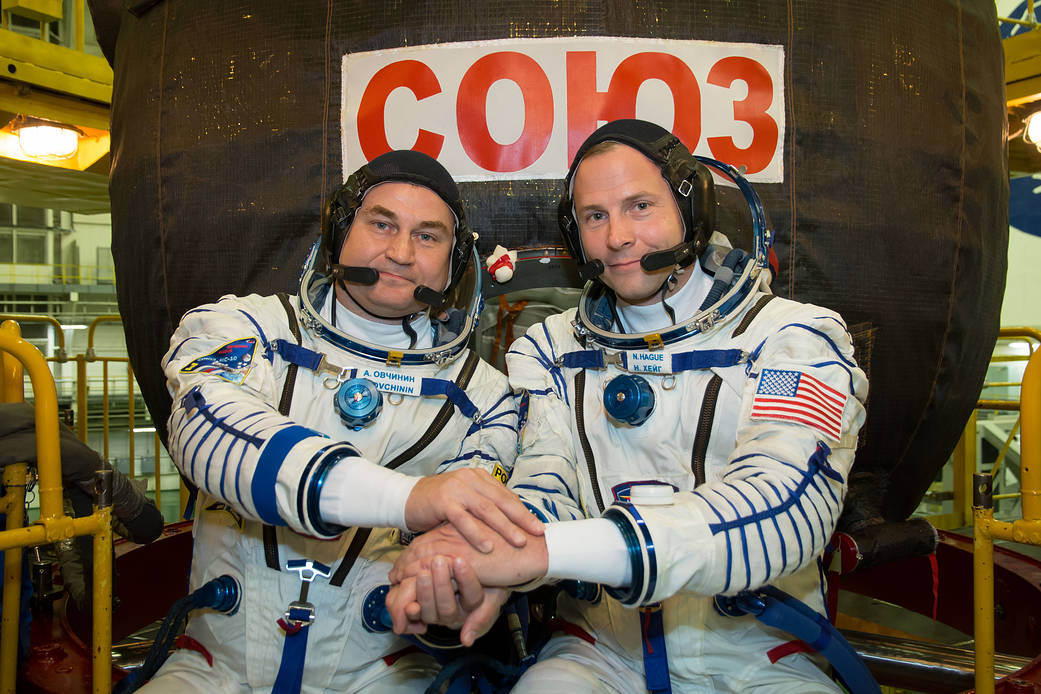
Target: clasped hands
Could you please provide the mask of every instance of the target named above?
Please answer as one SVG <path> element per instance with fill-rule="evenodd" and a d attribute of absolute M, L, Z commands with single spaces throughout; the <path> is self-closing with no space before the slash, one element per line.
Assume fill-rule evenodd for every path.
<path fill-rule="evenodd" d="M 425 478 L 417 483 L 406 504 L 406 521 L 412 529 L 433 528 L 416 538 L 399 557 L 389 575 L 393 586 L 385 601 L 397 634 L 421 634 L 432 623 L 461 629 L 461 642 L 468 647 L 491 627 L 510 592 L 507 587 L 528 582 L 545 575 L 548 562 L 542 525 L 523 505 L 515 495 L 486 473 L 478 470 L 459 470 Z"/>

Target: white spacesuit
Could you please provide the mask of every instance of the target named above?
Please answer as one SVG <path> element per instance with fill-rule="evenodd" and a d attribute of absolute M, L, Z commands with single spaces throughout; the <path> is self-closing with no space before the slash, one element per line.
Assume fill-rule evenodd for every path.
<path fill-rule="evenodd" d="M 393 489 L 412 479 L 463 467 L 481 467 L 505 482 L 516 454 L 517 407 L 504 377 L 465 347 L 480 307 L 479 273 L 471 242 L 456 261 L 468 266 L 452 276 L 465 302 L 462 310 L 449 310 L 449 322 L 431 321 L 426 312 L 409 317 L 407 330 L 349 313 L 334 297 L 332 275 L 317 246 L 311 253 L 298 297 L 228 297 L 185 314 L 163 362 L 175 403 L 170 422 L 170 450 L 180 470 L 198 487 L 191 588 L 226 573 L 241 584 L 241 606 L 231 616 L 203 610 L 191 619 L 185 641 L 152 682 L 147 691 L 290 691 L 279 672 L 297 667 L 300 691 L 421 691 L 437 671 L 423 654 L 397 655 L 409 645 L 388 631 L 370 634 L 362 623 L 362 602 L 372 589 L 387 582 L 387 572 L 402 545 L 403 505 L 387 503 Z M 293 601 L 313 605 L 313 620 L 289 613 Z M 301 649 L 289 650 L 301 625 L 310 631 Z M 380 182 L 371 171 L 361 190 Z M 332 490 L 334 474 L 350 483 Z M 327 510 L 335 506 L 339 523 L 329 521 Z M 370 528 L 344 526 L 353 518 Z"/>
<path fill-rule="evenodd" d="M 550 577 L 601 581 L 620 566 L 606 595 L 595 604 L 561 593 L 557 615 L 573 626 L 551 641 L 514 691 L 533 692 L 608 684 L 608 691 L 713 691 L 810 692 L 839 690 L 788 635 L 763 625 L 751 616 L 731 617 L 714 608 L 713 597 L 771 584 L 824 613 L 822 552 L 838 521 L 864 409 L 868 381 L 853 360 L 851 339 L 841 318 L 830 310 L 771 296 L 763 230 L 758 228 L 754 258 L 732 255 L 720 264 L 728 249 L 710 246 L 686 272 L 694 273 L 668 304 L 624 305 L 597 283 L 588 284 L 579 307 L 534 326 L 513 345 L 506 359 L 512 385 L 530 396 L 522 446 L 509 486 L 545 521 Z M 582 263 L 581 248 L 572 242 L 571 252 Z"/>

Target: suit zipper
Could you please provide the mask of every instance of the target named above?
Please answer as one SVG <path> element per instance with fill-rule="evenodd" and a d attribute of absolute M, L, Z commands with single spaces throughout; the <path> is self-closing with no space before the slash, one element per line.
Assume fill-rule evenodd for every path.
<path fill-rule="evenodd" d="M 599 486 L 594 455 L 585 432 L 584 421 L 584 398 L 585 370 L 581 370 L 576 373 L 574 381 L 574 390 L 576 423 L 582 449 L 586 459 L 587 469 L 593 491 L 595 501 L 599 512 L 603 512 L 605 508 Z"/>
<path fill-rule="evenodd" d="M 695 438 L 692 450 L 691 466 L 695 479 L 695 487 L 699 486 L 705 482 L 705 465 L 707 450 L 712 428 L 719 393 L 722 382 L 722 378 L 714 374 L 710 380 L 704 395 Z"/>

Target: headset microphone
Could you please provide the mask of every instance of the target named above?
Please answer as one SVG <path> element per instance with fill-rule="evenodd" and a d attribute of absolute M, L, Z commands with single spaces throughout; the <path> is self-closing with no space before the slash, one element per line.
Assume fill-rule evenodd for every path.
<path fill-rule="evenodd" d="M 379 279 L 379 272 L 372 268 L 359 266 L 348 266 L 337 264 L 333 264 L 331 270 L 332 276 L 337 279 L 356 284 L 369 285 L 373 285 L 377 283 Z"/>
<path fill-rule="evenodd" d="M 602 275 L 605 269 L 602 261 L 596 259 L 578 266 L 578 273 L 580 278 L 584 283 L 595 279 Z"/>
<path fill-rule="evenodd" d="M 693 242 L 683 242 L 673 247 L 665 250 L 645 254 L 640 261 L 641 268 L 647 272 L 654 272 L 661 269 L 677 265 L 683 267 L 690 265 L 694 260 Z"/>
<path fill-rule="evenodd" d="M 428 305 L 434 310 L 440 310 L 443 306 L 445 302 L 445 298 L 444 294 L 436 291 L 423 285 L 418 285 L 414 291 L 413 296 L 419 302 Z"/>

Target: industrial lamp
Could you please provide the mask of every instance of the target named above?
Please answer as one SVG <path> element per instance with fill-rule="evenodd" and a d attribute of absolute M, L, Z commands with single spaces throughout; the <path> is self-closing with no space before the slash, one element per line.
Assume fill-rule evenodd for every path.
<path fill-rule="evenodd" d="M 1033 144 L 1041 153 L 1041 109 L 1028 116 L 1024 122 L 1023 138 L 1026 143 Z"/>
<path fill-rule="evenodd" d="M 33 117 L 18 116 L 12 128 L 18 135 L 20 149 L 28 157 L 44 160 L 68 159 L 74 156 L 78 150 L 79 138 L 83 133 L 77 127 Z"/>

